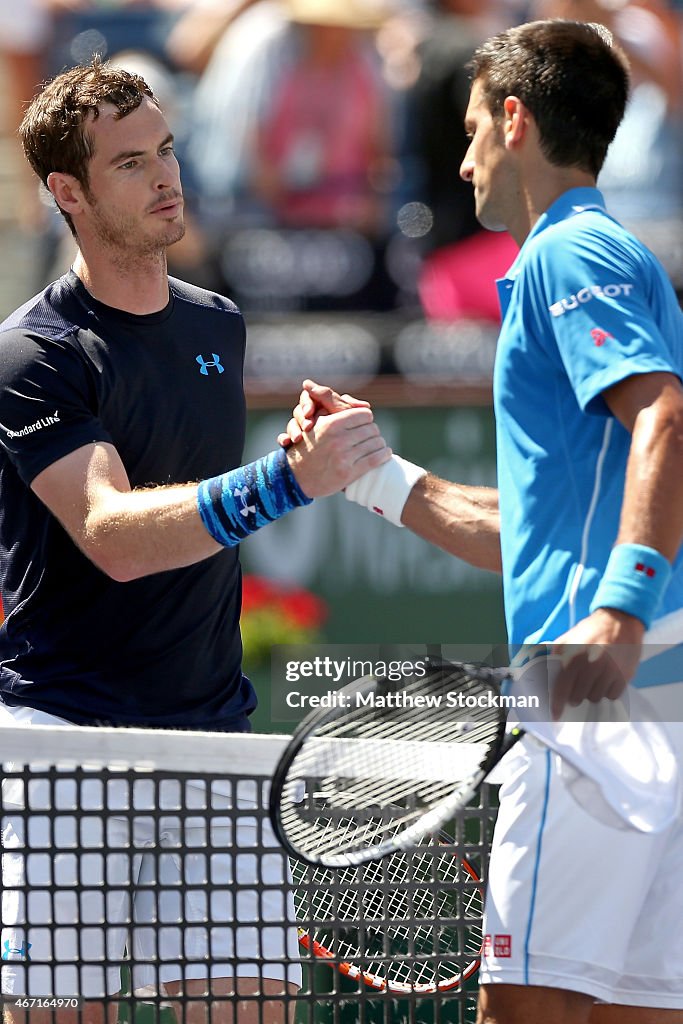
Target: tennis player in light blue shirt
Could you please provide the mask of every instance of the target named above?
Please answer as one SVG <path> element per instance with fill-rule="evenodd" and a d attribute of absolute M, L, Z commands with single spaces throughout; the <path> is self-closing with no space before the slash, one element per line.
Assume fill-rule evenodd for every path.
<path fill-rule="evenodd" d="M 503 318 L 494 378 L 502 559 L 508 636 L 512 645 L 555 639 L 587 616 L 618 532 L 631 434 L 613 417 L 602 392 L 630 376 L 658 371 L 679 375 L 683 372 L 683 315 L 668 277 L 652 254 L 607 213 L 600 191 L 583 187 L 564 192 L 536 221 L 507 277 L 498 283 Z M 683 553 L 679 553 L 657 614 L 663 615 L 683 606 Z"/>
<path fill-rule="evenodd" d="M 683 575 L 683 327 L 676 297 L 655 257 L 608 215 L 595 185 L 607 150 L 623 116 L 630 82 L 627 62 L 608 31 L 600 25 L 554 20 L 521 24 L 483 43 L 472 59 L 473 84 L 465 124 L 471 143 L 460 172 L 473 186 L 477 217 L 487 229 L 507 229 L 522 248 L 507 278 L 500 285 L 503 320 L 494 378 L 499 490 L 445 482 L 396 457 L 345 489 L 348 497 L 479 567 L 502 571 L 507 619 L 512 646 L 546 640 L 562 665 L 552 687 L 552 710 L 558 718 L 568 705 L 616 700 L 639 670 L 649 629 L 668 628 L 669 663 L 652 657 L 653 675 L 638 698 L 661 721 L 683 772 Z M 562 759 L 527 734 L 507 757 L 488 875 L 477 1024 L 680 1024 L 683 1012 L 683 822 L 673 814 L 658 834 L 614 827 L 576 797 L 581 788 Z M 288 438 L 296 443 L 321 411 L 334 411 L 352 400 L 307 381 Z M 614 770 L 626 775 L 629 768 L 616 744 Z"/>

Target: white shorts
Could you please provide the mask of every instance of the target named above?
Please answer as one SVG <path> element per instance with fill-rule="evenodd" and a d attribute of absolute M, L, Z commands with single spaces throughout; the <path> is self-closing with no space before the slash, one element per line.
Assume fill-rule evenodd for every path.
<path fill-rule="evenodd" d="M 554 987 L 586 993 L 601 1002 L 672 1009 L 683 1008 L 683 825 L 680 819 L 663 833 L 649 835 L 630 828 L 616 828 L 597 820 L 577 803 L 568 786 L 558 756 L 527 735 L 508 756 L 506 779 L 500 790 L 500 809 L 494 835 L 486 901 L 481 982 Z M 683 768 L 683 723 L 665 726 Z M 658 692 L 678 690 L 678 707 L 683 707 L 683 683 L 643 691 L 656 707 Z"/>
<path fill-rule="evenodd" d="M 210 793 L 211 820 L 200 813 L 207 802 L 206 783 L 163 782 L 156 790 L 151 780 L 109 780 L 105 794 L 101 781 L 96 776 L 76 786 L 73 779 L 33 779 L 27 791 L 20 779 L 3 780 L 1 981 L 3 994 L 101 997 L 121 990 L 121 962 L 129 962 L 134 990 L 162 991 L 163 983 L 192 979 L 235 976 L 286 980 L 301 986 L 301 973 L 287 860 L 263 815 L 248 813 L 260 795 L 254 782 L 238 815 L 216 815 L 216 810 L 230 807 L 227 794 L 219 789 Z M 64 725 L 59 718 L 12 708 L 14 721 Z M 144 810 L 169 811 L 153 817 Z M 76 807 L 96 813 L 73 814 Z M 23 813 L 22 803 L 30 803 L 30 813 Z"/>

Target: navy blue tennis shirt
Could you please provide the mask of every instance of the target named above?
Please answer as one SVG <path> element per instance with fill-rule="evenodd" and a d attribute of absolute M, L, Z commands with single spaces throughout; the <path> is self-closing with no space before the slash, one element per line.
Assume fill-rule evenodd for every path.
<path fill-rule="evenodd" d="M 0 326 L 0 560 L 6 620 L 0 632 L 0 697 L 6 704 L 31 706 L 79 723 L 243 730 L 257 701 L 252 686 L 242 674 L 239 626 L 241 579 L 237 548 L 229 549 L 189 567 L 162 572 L 124 583 L 113 581 L 80 552 L 60 524 L 30 489 L 31 480 L 55 461 L 85 445 L 104 441 L 117 448 L 133 488 L 201 480 L 241 465 L 245 431 L 245 403 L 242 380 L 246 328 L 237 307 L 224 298 L 171 278 L 168 306 L 156 314 L 139 316 L 105 306 L 92 297 L 71 271 L 20 308 Z"/>

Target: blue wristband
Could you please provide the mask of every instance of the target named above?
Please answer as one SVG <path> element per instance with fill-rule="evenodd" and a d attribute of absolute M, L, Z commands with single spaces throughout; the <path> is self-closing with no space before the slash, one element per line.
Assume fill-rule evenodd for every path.
<path fill-rule="evenodd" d="M 284 449 L 280 448 L 259 460 L 200 483 L 198 489 L 198 510 L 204 526 L 217 542 L 228 547 L 237 545 L 248 536 L 297 507 L 308 505 L 313 501 L 300 488 L 291 470 Z"/>
<path fill-rule="evenodd" d="M 617 609 L 640 619 L 647 629 L 654 618 L 672 574 L 671 565 L 661 553 L 650 547 L 638 544 L 619 544 L 613 548 L 604 574 L 590 606 L 590 612 L 602 607 Z"/>

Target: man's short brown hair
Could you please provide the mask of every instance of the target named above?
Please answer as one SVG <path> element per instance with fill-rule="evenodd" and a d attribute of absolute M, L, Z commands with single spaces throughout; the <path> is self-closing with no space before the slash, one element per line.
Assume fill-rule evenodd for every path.
<path fill-rule="evenodd" d="M 624 114 L 629 92 L 629 70 L 627 58 L 604 26 L 560 19 L 524 23 L 492 37 L 476 51 L 470 65 L 473 78 L 482 83 L 484 100 L 494 117 L 502 117 L 505 97 L 512 95 L 520 99 L 532 114 L 538 128 L 541 148 L 549 161 L 558 166 L 574 166 L 597 176 Z"/>
<path fill-rule="evenodd" d="M 103 62 L 96 56 L 90 64 L 77 66 L 63 72 L 47 83 L 29 104 L 19 130 L 20 139 L 30 164 L 45 186 L 50 173 L 59 172 L 74 176 L 87 192 L 89 188 L 89 164 L 94 152 L 94 141 L 86 126 L 87 117 L 98 118 L 101 104 L 110 104 L 117 108 L 116 118 L 122 118 L 139 107 L 145 97 L 157 102 L 152 91 L 141 76 Z M 69 215 L 60 210 L 74 235 L 74 227 Z"/>

